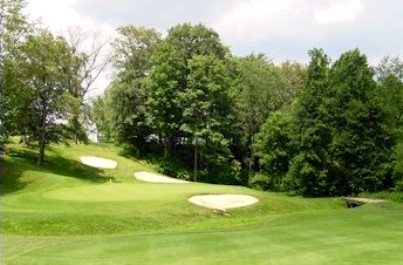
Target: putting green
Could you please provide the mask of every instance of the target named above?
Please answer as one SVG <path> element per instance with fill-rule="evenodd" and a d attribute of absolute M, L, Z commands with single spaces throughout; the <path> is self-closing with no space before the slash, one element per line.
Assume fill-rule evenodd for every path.
<path fill-rule="evenodd" d="M 44 193 L 43 197 L 50 199 L 63 200 L 77 201 L 100 202 L 136 201 L 156 201 L 161 200 L 161 195 L 167 198 L 176 198 L 180 189 L 171 188 L 167 189 L 166 186 L 158 186 L 154 185 L 145 187 L 141 184 L 111 183 L 96 185 L 90 185 L 68 188 L 64 188 L 58 189 Z"/>
<path fill-rule="evenodd" d="M 57 189 L 43 193 L 42 197 L 47 199 L 71 201 L 100 202 L 111 202 L 134 201 L 170 201 L 187 200 L 187 198 L 195 194 L 207 193 L 213 191 L 217 193 L 225 193 L 237 191 L 244 191 L 246 190 L 241 188 L 202 184 L 194 184 L 192 183 L 187 185 L 177 184 L 170 184 L 169 187 L 163 184 L 135 183 L 104 183 L 106 184 L 92 185 L 88 185 Z"/>

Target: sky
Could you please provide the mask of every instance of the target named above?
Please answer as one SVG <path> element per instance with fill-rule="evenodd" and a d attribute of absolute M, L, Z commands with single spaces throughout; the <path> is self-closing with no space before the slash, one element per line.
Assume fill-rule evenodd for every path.
<path fill-rule="evenodd" d="M 278 63 L 288 59 L 308 63 L 308 50 L 321 47 L 334 61 L 346 50 L 357 48 L 366 54 L 370 63 L 375 64 L 385 56 L 403 56 L 403 0 L 213 0 L 50 0 L 28 0 L 27 12 L 33 18 L 41 17 L 43 23 L 57 33 L 67 26 L 78 25 L 99 29 L 106 34 L 113 35 L 116 27 L 127 25 L 143 26 L 156 29 L 164 34 L 172 26 L 186 22 L 204 24 L 218 32 L 223 43 L 231 49 L 232 53 L 242 57 L 251 53 L 264 53 L 268 59 Z"/>

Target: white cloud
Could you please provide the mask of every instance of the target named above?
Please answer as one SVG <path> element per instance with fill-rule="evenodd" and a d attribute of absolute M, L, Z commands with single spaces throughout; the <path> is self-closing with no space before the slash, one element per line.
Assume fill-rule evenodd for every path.
<path fill-rule="evenodd" d="M 233 40 L 246 40 L 254 42 L 270 38 L 281 38 L 286 39 L 300 37 L 304 35 L 309 29 L 306 25 L 312 22 L 311 16 L 309 14 L 312 4 L 306 1 L 296 0 L 251 0 L 239 2 L 235 5 L 226 13 L 224 13 L 220 20 L 212 26 L 226 39 Z"/>
<path fill-rule="evenodd" d="M 82 16 L 75 10 L 74 6 L 79 0 L 30 0 L 26 9 L 26 12 L 31 19 L 40 19 L 44 27 L 49 28 L 53 33 L 68 36 L 67 29 L 73 27 L 79 27 L 82 31 L 84 35 L 86 31 L 91 32 L 100 32 L 102 41 L 101 42 L 107 39 L 111 39 L 116 33 L 114 28 L 106 23 L 97 23 L 88 16 Z M 94 89 L 89 96 L 93 96 L 102 93 L 109 83 L 110 79 L 107 70 L 99 76 L 93 86 Z M 90 33 L 87 42 L 80 48 L 84 51 L 89 51 L 93 38 Z M 100 60 L 104 59 L 110 51 L 105 48 Z"/>
<path fill-rule="evenodd" d="M 352 21 L 358 18 L 360 14 L 364 11 L 364 6 L 361 0 L 337 0 L 332 2 L 329 6 L 320 9 L 316 12 L 315 16 L 315 20 L 320 23 L 324 24 L 344 22 Z"/>
<path fill-rule="evenodd" d="M 32 19 L 41 19 L 44 25 L 54 32 L 60 32 L 71 26 L 79 25 L 85 28 L 95 28 L 100 29 L 104 32 L 111 35 L 114 30 L 110 25 L 106 24 L 98 24 L 93 21 L 90 17 L 81 16 L 73 7 L 79 0 L 29 0 L 28 5 L 26 11 Z"/>

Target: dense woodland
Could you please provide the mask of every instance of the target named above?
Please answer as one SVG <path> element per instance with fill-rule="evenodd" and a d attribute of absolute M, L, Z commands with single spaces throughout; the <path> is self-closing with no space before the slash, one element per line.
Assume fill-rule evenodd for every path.
<path fill-rule="evenodd" d="M 81 46 L 88 42 L 77 29 L 64 36 L 56 36 L 21 13 L 25 2 L 21 0 L 3 0 L 2 73 L 2 146 L 7 144 L 7 137 L 19 135 L 23 144 L 38 146 L 38 164 L 44 164 L 46 146 L 51 142 L 86 143 L 89 121 L 96 123 L 100 140 L 121 145 L 127 155 L 147 159 L 158 165 L 163 173 L 180 178 L 203 182 L 244 185 L 266 190 L 292 192 L 306 196 L 336 196 L 388 190 L 403 190 L 403 62 L 397 57 L 385 57 L 375 66 L 369 66 L 366 55 L 356 49 L 344 52 L 339 58 L 331 59 L 322 49 L 314 48 L 309 51 L 310 61 L 306 65 L 291 60 L 276 65 L 265 54 L 253 54 L 243 57 L 234 56 L 214 30 L 203 25 L 180 24 L 170 28 L 165 37 L 155 30 L 131 25 L 118 28 L 116 38 L 109 43 L 97 39 L 86 52 Z M 108 63 L 115 69 L 112 81 L 103 95 L 88 101 L 88 93 Z M 111 56 L 105 59 L 100 55 L 103 49 L 111 49 Z"/>

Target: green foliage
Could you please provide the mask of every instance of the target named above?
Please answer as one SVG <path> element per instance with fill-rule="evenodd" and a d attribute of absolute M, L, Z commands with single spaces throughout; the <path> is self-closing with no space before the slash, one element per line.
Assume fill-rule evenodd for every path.
<path fill-rule="evenodd" d="M 162 148 L 166 159 L 178 160 L 186 168 L 193 167 L 193 179 L 207 182 L 238 184 L 259 183 L 264 189 L 279 190 L 295 190 L 307 196 L 334 196 L 389 189 L 400 180 L 397 148 L 393 148 L 402 132 L 401 94 L 402 90 L 401 65 L 399 59 L 384 59 L 377 69 L 377 84 L 374 80 L 374 70 L 368 66 L 366 57 L 357 50 L 346 52 L 334 64 L 320 48 L 308 52 L 312 60 L 307 67 L 295 62 L 287 61 L 277 67 L 261 54 L 238 58 L 232 57 L 215 31 L 202 25 L 193 25 L 186 23 L 172 27 L 164 39 L 155 30 L 129 26 L 118 29 L 119 36 L 113 43 L 114 50 L 113 61 L 117 74 L 103 97 L 95 102 L 93 114 L 101 133 L 107 141 L 135 146 L 142 155 L 161 155 Z M 162 171 L 171 173 L 176 167 L 167 162 Z M 256 170 L 260 173 L 253 180 Z"/>
<path fill-rule="evenodd" d="M 382 82 L 383 80 L 389 76 L 394 76 L 400 80 L 403 80 L 403 63 L 399 57 L 396 57 L 392 58 L 388 56 L 385 56 L 380 62 L 375 69 L 376 71 L 376 77 L 378 82 Z"/>
<path fill-rule="evenodd" d="M 297 141 L 299 152 L 291 163 L 290 177 L 296 179 L 302 193 L 306 195 L 315 196 L 341 195 L 366 191 L 376 191 L 391 187 L 393 183 L 391 177 L 393 162 L 391 158 L 393 142 L 388 134 L 384 129 L 382 113 L 370 98 L 376 85 L 373 79 L 373 71 L 367 66 L 366 58 L 356 50 L 344 53 L 329 69 L 329 61 L 322 51 L 314 50 L 311 54 L 311 62 L 308 68 L 308 86 L 301 96 L 296 112 L 295 124 L 299 134 Z"/>
<path fill-rule="evenodd" d="M 27 4 L 25 0 L 1 0 L 2 15 L 1 54 L 1 84 L 3 88 L 1 95 L 1 110 L 2 118 L 1 128 L 2 136 L 8 137 L 9 135 L 22 134 L 26 134 L 25 128 L 31 119 L 30 115 L 26 115 L 29 105 L 31 101 L 30 96 L 21 77 L 23 69 L 18 58 L 21 51 L 21 46 L 25 38 L 33 32 L 33 27 L 27 16 L 23 14 L 23 10 Z"/>
<path fill-rule="evenodd" d="M 180 159 L 174 157 L 170 157 L 164 156 L 165 157 L 161 157 L 151 158 L 150 162 L 157 166 L 156 167 L 157 171 L 164 175 L 180 179 L 187 180 L 191 180 L 191 176 L 189 168 L 186 167 Z"/>
<path fill-rule="evenodd" d="M 114 135 L 112 129 L 113 131 L 113 129 L 110 122 L 108 110 L 105 100 L 106 102 L 105 96 L 99 96 L 92 100 L 91 114 L 90 115 L 93 122 L 95 123 L 97 130 L 98 141 L 102 143 L 105 142 L 112 142 Z"/>
<path fill-rule="evenodd" d="M 149 29 L 142 27 L 137 27 L 131 25 L 127 26 L 117 28 L 118 37 L 113 41 L 112 46 L 114 50 L 112 60 L 115 66 L 119 71 L 119 75 L 123 82 L 129 83 L 135 81 L 140 78 L 143 78 L 148 73 L 152 66 L 150 59 L 156 44 L 160 42 L 161 36 L 155 29 Z"/>
<path fill-rule="evenodd" d="M 133 157 L 138 157 L 140 156 L 140 152 L 139 149 L 133 144 L 125 143 L 120 146 L 121 147 L 121 151 L 118 154 L 124 157 L 130 158 Z"/>
<path fill-rule="evenodd" d="M 279 111 L 270 115 L 255 138 L 254 148 L 256 151 L 256 155 L 259 159 L 259 163 L 261 170 L 265 175 L 267 180 L 264 188 L 277 191 L 285 188 L 285 177 L 289 169 L 289 163 L 294 155 L 295 147 L 292 142 L 293 133 L 292 132 L 292 122 L 290 114 Z M 263 182 L 262 176 L 258 175 L 252 181 L 252 183 L 258 182 Z"/>
<path fill-rule="evenodd" d="M 117 143 L 125 143 L 141 148 L 145 143 L 145 139 L 151 132 L 146 120 L 147 119 L 146 106 L 146 88 L 148 84 L 148 78 L 153 64 L 151 58 L 156 45 L 160 42 L 160 34 L 153 29 L 147 29 L 142 27 L 127 26 L 118 28 L 118 35 L 112 44 L 113 50 L 112 62 L 117 70 L 117 74 L 106 90 L 105 95 L 97 99 L 93 103 L 93 117 L 100 133 L 101 141 L 109 142 L 113 141 Z"/>
<path fill-rule="evenodd" d="M 244 58 L 236 59 L 236 77 L 234 83 L 233 90 L 235 101 L 235 124 L 236 134 L 234 138 L 241 151 L 240 159 L 248 169 L 250 178 L 255 164 L 253 145 L 253 138 L 267 118 L 270 113 L 280 108 L 286 101 L 290 100 L 285 94 L 286 83 L 282 76 L 281 70 L 272 63 L 266 59 L 264 55 L 260 54 L 256 55 L 252 54 Z"/>
<path fill-rule="evenodd" d="M 221 43 L 218 33 L 212 29 L 208 28 L 202 24 L 192 25 L 188 23 L 183 23 L 185 24 L 180 24 L 173 27 L 168 30 L 168 35 L 166 41 L 176 48 L 184 57 L 185 61 L 190 60 L 193 56 L 198 55 L 212 55 L 223 60 L 228 51 Z"/>
<path fill-rule="evenodd" d="M 274 187 L 276 187 L 276 185 L 273 181 L 273 178 L 264 173 L 260 173 L 260 172 L 254 175 L 248 183 L 251 188 L 264 191 L 269 190 L 274 190 L 273 186 Z"/>
<path fill-rule="evenodd" d="M 229 82 L 227 76 L 225 65 L 215 57 L 211 56 L 198 55 L 193 57 L 188 64 L 189 73 L 187 81 L 188 87 L 180 94 L 182 102 L 184 122 L 181 126 L 181 130 L 188 134 L 195 148 L 195 171 L 199 162 L 197 157 L 199 152 L 203 154 L 204 162 L 206 163 L 208 171 L 215 178 L 222 178 L 216 174 L 219 172 L 218 167 L 220 162 L 226 163 L 231 156 L 228 146 L 228 142 L 223 133 L 228 125 L 228 117 L 231 113 L 231 99 L 229 96 Z M 197 178 L 197 172 L 195 172 L 195 181 Z M 209 147 L 214 145 L 214 149 Z M 205 144 L 198 143 L 202 142 Z"/>
<path fill-rule="evenodd" d="M 152 57 L 152 61 L 155 66 L 151 71 L 149 84 L 147 94 L 147 100 L 148 122 L 159 134 L 163 134 L 165 137 L 165 152 L 167 153 L 171 151 L 170 139 L 179 129 L 180 125 L 182 122 L 182 110 L 180 104 L 179 92 L 183 90 L 186 83 L 186 74 L 185 61 L 179 51 L 173 46 L 167 42 L 163 42 L 157 46 L 155 52 Z"/>
<path fill-rule="evenodd" d="M 27 91 L 26 94 L 29 94 L 30 104 L 26 110 L 26 115 L 31 118 L 30 123 L 28 128 L 32 128 L 29 132 L 34 138 L 38 139 L 39 145 L 38 165 L 42 163 L 46 145 L 49 141 L 61 139 L 67 134 L 63 133 L 62 126 L 57 123 L 57 119 L 64 118 L 66 106 L 67 102 L 63 100 L 68 92 L 65 87 L 65 79 L 69 74 L 69 62 L 73 56 L 69 47 L 64 39 L 57 37 L 46 31 L 41 31 L 36 35 L 28 36 L 26 41 L 21 45 L 21 52 L 18 57 L 18 61 L 23 67 L 21 71 L 21 80 L 26 86 Z"/>
<path fill-rule="evenodd" d="M 286 61 L 280 65 L 280 69 L 282 77 L 285 83 L 285 87 L 284 91 L 281 91 L 282 95 L 282 100 L 286 103 L 292 103 L 300 94 L 304 89 L 306 85 L 307 81 L 307 70 L 305 66 L 295 61 Z"/>

